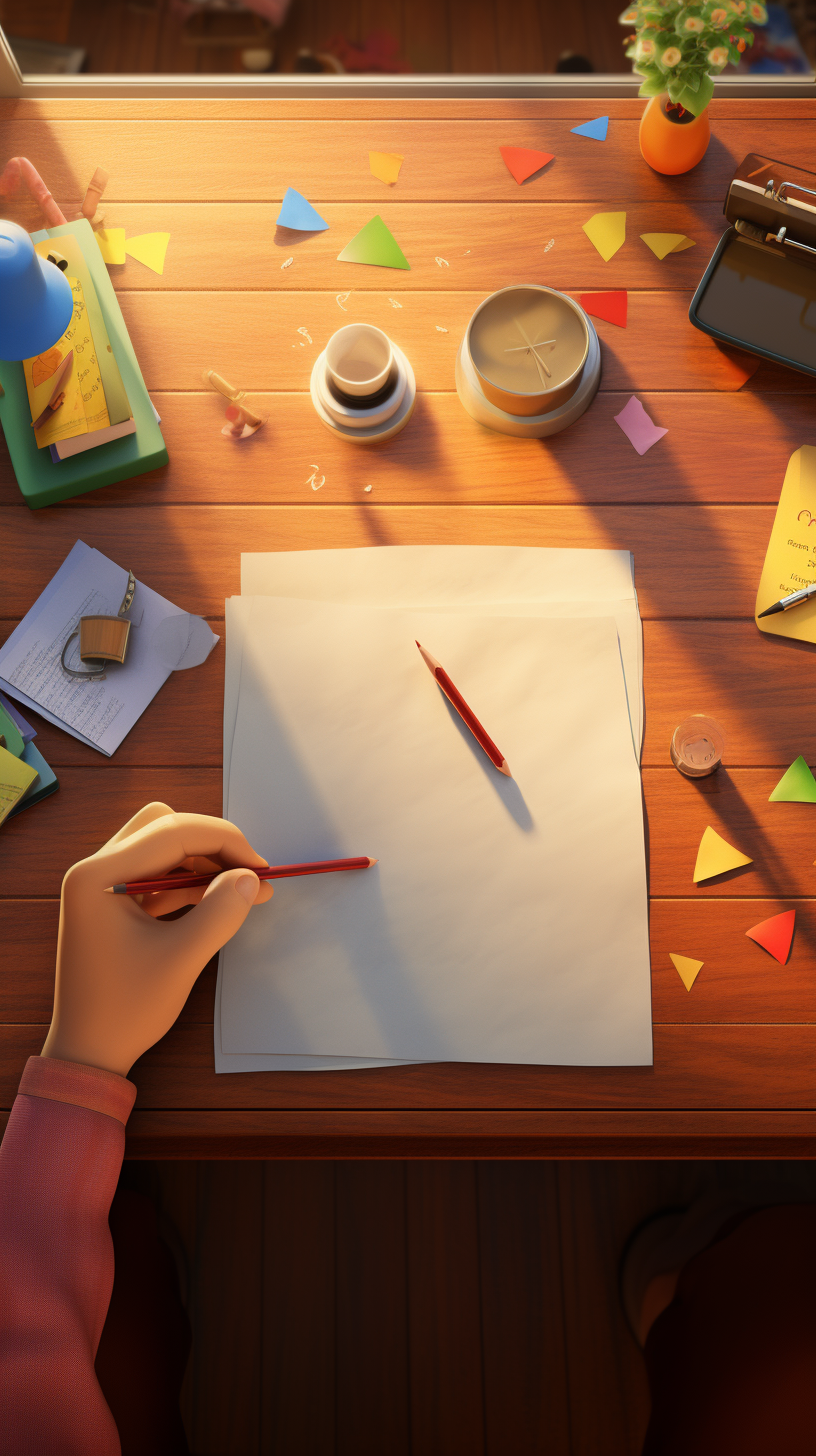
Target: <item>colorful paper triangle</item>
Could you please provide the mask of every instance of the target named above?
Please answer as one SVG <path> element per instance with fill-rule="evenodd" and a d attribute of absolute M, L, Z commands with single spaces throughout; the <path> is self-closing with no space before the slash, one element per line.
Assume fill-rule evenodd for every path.
<path fill-rule="evenodd" d="M 658 259 L 662 260 L 671 253 L 677 253 L 695 245 L 694 241 L 684 235 L 672 233 L 648 233 L 639 235 Z"/>
<path fill-rule="evenodd" d="M 695 980 L 704 963 L 688 957 L 673 953 L 668 954 L 687 990 L 690 991 Z"/>
<path fill-rule="evenodd" d="M 519 185 L 549 162 L 554 159 L 554 155 L 541 151 L 531 149 L 512 147 L 499 147 L 500 153 L 511 174 Z"/>
<path fill-rule="evenodd" d="M 579 135 L 601 140 L 605 140 L 607 136 L 609 116 L 601 116 L 571 129 L 573 133 Z"/>
<path fill-rule="evenodd" d="M 790 910 L 767 919 L 746 932 L 746 936 L 753 940 L 772 955 L 781 964 L 785 963 L 789 954 L 795 927 L 795 910 Z"/>
<path fill-rule="evenodd" d="M 616 290 L 599 293 L 579 294 L 579 302 L 588 314 L 605 320 L 620 327 L 625 328 L 627 324 L 627 317 L 628 295 L 626 290 Z"/>
<path fill-rule="evenodd" d="M 800 755 L 787 770 L 769 796 L 769 802 L 816 802 L 816 779 L 804 758 Z"/>
<path fill-rule="evenodd" d="M 338 256 L 338 260 L 356 263 L 404 269 L 411 268 L 395 239 L 379 215 L 375 215 L 350 241 Z"/>
<path fill-rule="evenodd" d="M 370 172 L 379 180 L 392 186 L 396 183 L 404 157 L 403 155 L 369 151 Z"/>
<path fill-rule="evenodd" d="M 126 253 L 154 271 L 158 274 L 163 274 L 164 265 L 170 234 L 165 232 L 154 232 L 126 239 L 125 248 Z"/>
<path fill-rule="evenodd" d="M 125 263 L 126 256 L 125 233 L 125 228 L 100 228 L 94 233 L 105 264 L 120 265 Z"/>
<path fill-rule="evenodd" d="M 290 186 L 284 195 L 276 224 L 293 230 L 314 232 L 328 230 L 329 226 L 304 196 Z"/>
<path fill-rule="evenodd" d="M 699 846 L 693 877 L 693 883 L 705 880 L 752 862 L 754 862 L 723 839 L 712 827 L 708 826 L 705 830 Z"/>
<path fill-rule="evenodd" d="M 595 214 L 583 225 L 583 229 L 604 260 L 608 262 L 625 242 L 626 228 L 626 212 L 604 212 Z"/>

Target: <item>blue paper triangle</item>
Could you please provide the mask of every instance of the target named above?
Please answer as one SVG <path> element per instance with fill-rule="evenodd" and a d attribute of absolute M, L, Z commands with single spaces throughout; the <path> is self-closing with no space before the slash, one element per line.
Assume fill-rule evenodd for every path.
<path fill-rule="evenodd" d="M 608 116 L 602 116 L 571 129 L 574 134 L 585 136 L 595 139 L 602 140 L 606 140 L 609 118 Z"/>
<path fill-rule="evenodd" d="M 306 199 L 294 189 L 288 188 L 283 199 L 280 212 L 277 218 L 277 225 L 295 230 L 308 231 L 328 230 L 329 226 Z"/>

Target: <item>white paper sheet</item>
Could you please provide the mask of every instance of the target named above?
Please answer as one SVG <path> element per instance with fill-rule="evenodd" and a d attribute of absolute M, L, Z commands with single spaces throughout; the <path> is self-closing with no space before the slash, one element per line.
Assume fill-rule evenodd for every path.
<path fill-rule="evenodd" d="M 214 1014 L 215 1073 L 231 1073 L 265 1071 L 341 1071 L 409 1064 L 410 1059 L 382 1059 L 275 1055 L 271 1053 L 227 1053 L 222 1049 L 221 1026 L 222 951 L 219 957 Z M 234 597 L 226 601 L 226 637 L 229 648 L 226 655 L 223 754 L 223 814 L 227 816 L 229 804 L 229 770 L 237 709 L 245 627 L 250 613 L 251 600 Z"/>
<path fill-rule="evenodd" d="M 80 682 L 63 672 L 60 659 L 65 642 L 78 627 L 81 615 L 117 615 L 127 586 L 128 572 L 91 547 L 78 540 L 62 566 L 0 650 L 0 683 L 9 694 L 79 740 L 110 756 L 123 740 L 172 671 L 202 662 L 219 639 L 202 619 L 183 612 L 139 581 L 130 614 L 132 625 L 125 664 L 109 664 L 104 682 Z M 76 639 L 66 656 L 67 665 L 83 671 Z"/>
<path fill-rule="evenodd" d="M 379 853 L 381 864 L 367 872 L 279 884 L 273 903 L 255 912 L 222 955 L 221 1038 L 225 1053 L 633 1065 L 652 1061 L 645 867 L 640 781 L 632 750 L 617 635 L 612 620 L 539 620 L 418 614 L 264 599 L 250 603 L 229 776 L 228 812 L 263 853 L 281 859 Z M 509 759 L 515 781 L 498 776 L 439 692 L 413 645 L 416 635 L 444 663 Z"/>
<path fill-rule="evenodd" d="M 242 554 L 241 562 L 241 595 L 293 596 L 315 600 L 334 600 L 350 604 L 441 609 L 500 608 L 505 615 L 544 613 L 542 604 L 548 604 L 547 615 L 612 615 L 617 619 L 636 755 L 640 761 L 644 723 L 642 633 L 634 584 L 634 562 L 630 551 L 574 548 L 429 545 Z"/>

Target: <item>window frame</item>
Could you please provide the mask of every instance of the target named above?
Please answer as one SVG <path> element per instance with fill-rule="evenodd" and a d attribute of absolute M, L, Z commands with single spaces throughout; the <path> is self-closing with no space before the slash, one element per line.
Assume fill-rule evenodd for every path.
<path fill-rule="evenodd" d="M 310 75 L 226 76 L 80 74 L 67 76 L 23 75 L 0 25 L 0 99 L 174 98 L 231 98 L 306 99 L 383 98 L 393 100 L 419 98 L 442 99 L 535 99 L 632 98 L 638 95 L 639 78 L 629 74 L 501 75 L 363 75 L 317 76 Z M 816 75 L 799 76 L 760 76 L 722 75 L 714 80 L 714 97 L 816 97 Z"/>

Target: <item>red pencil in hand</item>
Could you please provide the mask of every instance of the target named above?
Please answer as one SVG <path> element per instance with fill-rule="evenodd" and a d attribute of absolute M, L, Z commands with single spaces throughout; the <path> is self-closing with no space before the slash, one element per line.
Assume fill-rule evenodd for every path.
<path fill-rule="evenodd" d="M 366 856 L 353 858 L 275 866 L 251 870 L 262 881 L 350 870 L 370 868 L 378 862 L 375 858 Z M 133 895 L 203 887 L 211 883 L 223 870 L 202 873 L 182 872 L 157 879 L 123 883 L 112 886 L 114 893 Z"/>
<path fill-rule="evenodd" d="M 508 777 L 512 777 L 505 758 L 472 711 L 439 662 L 417 642 L 415 642 L 426 664 L 443 692 L 497 769 Z"/>

